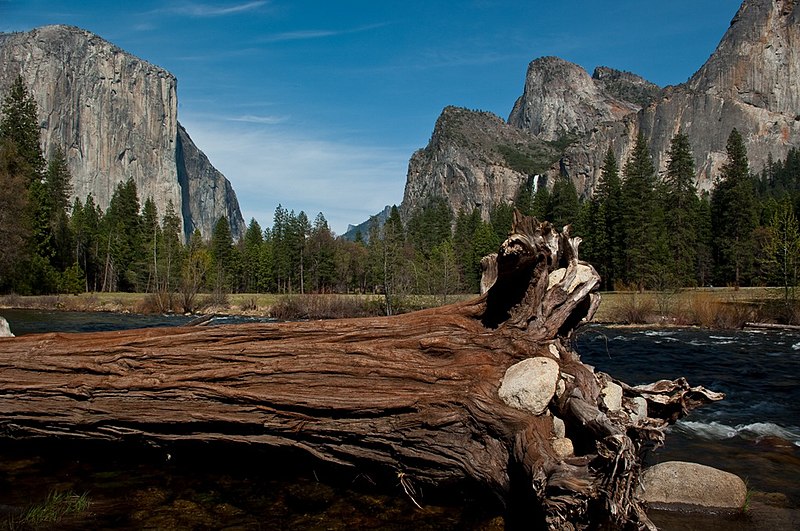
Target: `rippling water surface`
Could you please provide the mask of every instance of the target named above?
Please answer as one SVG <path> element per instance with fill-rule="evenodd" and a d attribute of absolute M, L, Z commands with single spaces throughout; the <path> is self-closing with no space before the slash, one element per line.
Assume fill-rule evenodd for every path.
<path fill-rule="evenodd" d="M 189 445 L 157 448 L 73 442 L 10 443 L 0 440 L 0 529 L 6 521 L 12 528 L 25 507 L 42 500 L 52 491 L 88 492 L 91 502 L 89 514 L 62 522 L 58 528 L 190 529 L 195 528 L 284 529 L 502 529 L 498 507 L 476 490 L 424 494 L 424 510 L 418 510 L 404 494 L 396 478 L 331 469 L 299 457 L 253 449 L 230 450 L 223 445 Z M 693 329 L 643 330 L 590 326 L 576 338 L 576 347 L 585 362 L 632 385 L 685 376 L 691 384 L 727 393 L 724 401 L 698 410 L 672 428 L 665 447 L 649 457 L 649 461 L 684 460 L 695 461 L 731 471 L 746 479 L 750 489 L 761 492 L 777 506 L 788 507 L 796 519 L 800 491 L 800 332 L 724 332 Z M 15 334 L 55 331 L 93 331 L 152 326 L 172 326 L 187 323 L 188 317 L 2 310 Z M 734 522 L 663 516 L 656 520 L 663 529 L 784 529 L 788 520 L 746 519 Z M 248 318 L 222 318 L 214 322 L 240 322 Z"/>
<path fill-rule="evenodd" d="M 576 348 L 585 362 L 632 385 L 685 376 L 690 383 L 726 393 L 725 400 L 697 409 L 673 427 L 664 447 L 653 456 L 653 461 L 689 460 L 728 470 L 744 478 L 751 489 L 784 493 L 793 505 L 800 505 L 800 331 L 713 331 L 698 329 L 637 330 L 593 326 L 582 331 L 577 340 Z"/>

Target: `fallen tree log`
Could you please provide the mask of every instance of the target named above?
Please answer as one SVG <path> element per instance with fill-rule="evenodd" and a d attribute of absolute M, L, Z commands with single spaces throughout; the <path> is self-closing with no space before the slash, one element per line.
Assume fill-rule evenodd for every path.
<path fill-rule="evenodd" d="M 186 327 L 83 334 L 46 334 L 0 339 L 0 437 L 62 437 L 157 442 L 189 440 L 234 442 L 301 449 L 322 460 L 347 466 L 376 465 L 393 469 L 410 496 L 413 484 L 476 480 L 493 491 L 508 507 L 507 524 L 579 529 L 605 522 L 614 526 L 653 527 L 635 495 L 643 449 L 662 443 L 666 426 L 696 406 L 722 396 L 680 380 L 632 388 L 583 364 L 569 344 L 573 329 L 590 319 L 598 304 L 598 275 L 590 265 L 577 259 L 578 240 L 535 220 L 515 214 L 513 233 L 494 256 L 484 260 L 484 294 L 475 300 L 393 317 L 308 322 Z"/>

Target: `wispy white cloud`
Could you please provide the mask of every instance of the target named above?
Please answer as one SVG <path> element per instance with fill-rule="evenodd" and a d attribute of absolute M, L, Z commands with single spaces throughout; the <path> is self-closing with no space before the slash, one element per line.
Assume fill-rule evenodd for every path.
<path fill-rule="evenodd" d="M 148 32 L 157 29 L 156 25 L 152 23 L 140 23 L 132 26 L 132 30 L 139 32 Z"/>
<path fill-rule="evenodd" d="M 245 219 L 256 218 L 262 226 L 271 226 L 275 207 L 279 204 L 298 212 L 303 209 L 312 219 L 319 211 L 325 215 L 332 229 L 339 234 L 345 232 L 348 224 L 360 223 L 390 204 L 399 204 L 402 198 L 408 160 L 412 149 L 358 144 L 353 142 L 326 139 L 307 133 L 292 132 L 285 127 L 265 128 L 230 120 L 210 119 L 205 115 L 181 116 L 181 121 L 197 145 L 233 184 Z"/>
<path fill-rule="evenodd" d="M 260 39 L 263 42 L 277 42 L 297 40 L 303 40 L 324 38 L 334 36 L 341 33 L 333 30 L 299 30 L 297 31 L 287 32 L 264 36 L 264 37 Z"/>
<path fill-rule="evenodd" d="M 269 125 L 276 125 L 288 121 L 289 117 L 285 116 L 273 116 L 269 115 L 265 116 L 261 116 L 248 114 L 248 115 L 235 116 L 227 118 L 228 120 L 236 122 L 241 122 L 258 124 Z"/>
<path fill-rule="evenodd" d="M 266 35 L 259 38 L 259 42 L 270 43 L 300 40 L 308 40 L 326 38 L 369 31 L 375 29 L 388 25 L 388 23 L 380 23 L 340 30 L 299 30 Z"/>
<path fill-rule="evenodd" d="M 256 10 L 264 6 L 268 3 L 266 0 L 259 0 L 231 5 L 212 4 L 196 2 L 185 2 L 171 7 L 165 8 L 162 10 L 178 14 L 196 17 L 212 17 L 223 16 L 242 13 Z"/>

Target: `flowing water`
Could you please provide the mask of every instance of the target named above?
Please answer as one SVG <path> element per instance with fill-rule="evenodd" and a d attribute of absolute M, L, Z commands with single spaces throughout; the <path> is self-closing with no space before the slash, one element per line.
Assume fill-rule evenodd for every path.
<path fill-rule="evenodd" d="M 25 508 L 45 499 L 51 492 L 89 493 L 89 511 L 65 518 L 53 526 L 64 529 L 502 529 L 499 508 L 477 488 L 465 486 L 456 491 L 418 493 L 423 509 L 415 508 L 397 478 L 374 471 L 343 470 L 322 465 L 299 455 L 253 448 L 190 444 L 154 447 L 144 445 L 51 441 L 18 443 L 0 439 L 0 527 L 26 528 L 20 524 Z M 575 346 L 585 362 L 632 385 L 685 376 L 690 383 L 726 393 L 724 401 L 697 410 L 670 430 L 665 447 L 647 458 L 650 463 L 672 460 L 689 460 L 728 470 L 744 478 L 755 493 L 752 513 L 734 518 L 660 513 L 651 514 L 661 529 L 797 529 L 800 522 L 800 332 L 724 332 L 693 329 L 643 330 L 590 326 L 578 335 Z M 168 326 L 186 323 L 190 317 L 2 310 L 15 334 L 55 331 L 92 331 L 151 326 Z M 212 322 L 246 322 L 247 318 L 223 318 Z"/>

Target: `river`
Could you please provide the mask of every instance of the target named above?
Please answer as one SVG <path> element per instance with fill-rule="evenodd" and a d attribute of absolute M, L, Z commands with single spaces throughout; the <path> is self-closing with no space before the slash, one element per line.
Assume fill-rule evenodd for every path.
<path fill-rule="evenodd" d="M 422 493 L 424 510 L 415 509 L 396 480 L 330 468 L 293 455 L 248 448 L 232 452 L 224 446 L 192 445 L 161 447 L 47 441 L 19 443 L 1 441 L 0 446 L 0 524 L 18 522 L 22 509 L 56 491 L 86 492 L 91 502 L 88 513 L 61 521 L 59 528 L 187 529 L 192 528 L 293 529 L 501 529 L 497 507 L 468 487 L 456 492 Z M 728 470 L 745 479 L 760 510 L 734 521 L 658 514 L 652 516 L 662 529 L 791 529 L 797 523 L 800 485 L 800 332 L 762 331 L 713 331 L 697 329 L 656 330 L 615 328 L 593 325 L 580 330 L 574 345 L 585 362 L 632 385 L 685 376 L 690 383 L 726 393 L 726 400 L 697 410 L 670 429 L 665 447 L 647 457 L 649 463 L 671 460 L 689 460 Z M 1 310 L 16 335 L 49 331 L 93 331 L 184 324 L 190 317 L 99 313 L 79 313 Z M 251 320 L 236 317 L 215 319 L 211 324 Z"/>

